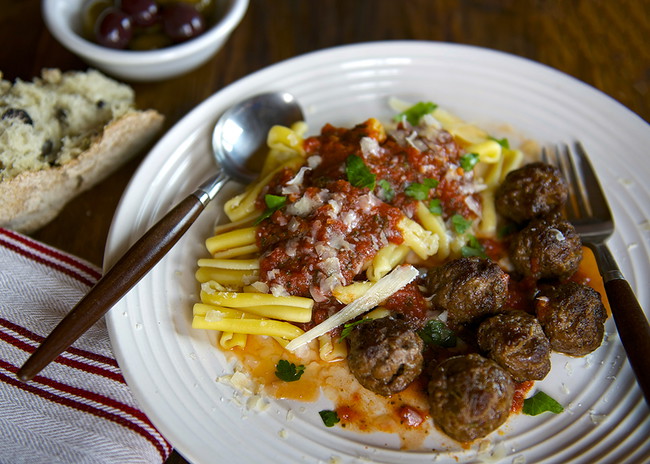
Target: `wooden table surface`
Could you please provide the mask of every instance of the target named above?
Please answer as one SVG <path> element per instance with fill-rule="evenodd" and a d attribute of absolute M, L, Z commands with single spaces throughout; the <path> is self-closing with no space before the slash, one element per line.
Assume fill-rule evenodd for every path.
<path fill-rule="evenodd" d="M 350 43 L 382 40 L 407 39 L 442 41 L 475 45 L 499 50 L 531 59 L 561 70 L 597 88 L 620 102 L 650 122 L 650 48 L 646 40 L 650 35 L 650 0 L 273 0 L 251 0 L 248 12 L 223 49 L 205 65 L 184 76 L 162 82 L 134 84 L 139 108 L 155 108 L 166 116 L 165 129 L 170 127 L 204 99 L 225 86 L 250 73 L 285 59 L 319 49 Z M 33 234 L 35 238 L 101 266 L 106 238 L 115 209 L 126 185 L 146 153 L 142 154 L 99 185 L 73 200 L 55 220 Z M 45 28 L 40 12 L 40 0 L 0 0 L 0 70 L 8 80 L 20 79 L 30 80 L 45 67 L 57 67 L 63 70 L 86 69 L 87 65 L 56 42 Z M 167 462 L 174 463 L 186 462 L 175 453 Z"/>

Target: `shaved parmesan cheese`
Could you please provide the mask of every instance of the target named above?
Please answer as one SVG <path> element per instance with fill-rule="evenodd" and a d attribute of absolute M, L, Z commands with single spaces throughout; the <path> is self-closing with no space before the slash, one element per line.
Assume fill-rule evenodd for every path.
<path fill-rule="evenodd" d="M 308 158 L 307 159 L 307 163 L 309 167 L 309 168 L 313 169 L 317 167 L 321 164 L 323 158 L 319 155 L 313 155 Z"/>
<path fill-rule="evenodd" d="M 308 331 L 288 343 L 285 348 L 289 351 L 293 351 L 335 328 L 353 319 L 376 306 L 415 279 L 418 275 L 418 270 L 414 267 L 410 265 L 404 265 L 396 268 L 378 281 L 365 293 L 360 297 L 345 307 L 340 311 Z"/>
<path fill-rule="evenodd" d="M 373 155 L 378 156 L 380 153 L 380 147 L 378 141 L 372 138 L 368 137 L 363 137 L 360 142 L 361 149 L 364 156 Z"/>

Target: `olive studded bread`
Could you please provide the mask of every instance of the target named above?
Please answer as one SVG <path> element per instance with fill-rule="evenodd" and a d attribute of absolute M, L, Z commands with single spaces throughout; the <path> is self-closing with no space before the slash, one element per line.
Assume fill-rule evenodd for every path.
<path fill-rule="evenodd" d="M 13 84 L 0 78 L 0 226 L 27 233 L 34 231 L 53 219 L 70 199 L 98 183 L 152 141 L 161 128 L 164 117 L 154 110 L 139 111 L 135 109 L 133 88 L 115 81 L 94 70 L 64 73 L 55 69 L 47 69 L 31 83 L 18 80 Z"/>

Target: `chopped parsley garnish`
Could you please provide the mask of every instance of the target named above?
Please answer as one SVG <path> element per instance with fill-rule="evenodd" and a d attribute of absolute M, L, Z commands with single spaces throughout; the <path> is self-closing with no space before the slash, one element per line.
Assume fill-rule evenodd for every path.
<path fill-rule="evenodd" d="M 287 382 L 291 382 L 299 380 L 305 370 L 305 365 L 297 365 L 286 360 L 279 360 L 276 368 L 275 375 L 281 380 Z"/>
<path fill-rule="evenodd" d="M 494 137 L 490 136 L 489 139 L 495 141 L 504 148 L 508 149 L 510 148 L 508 139 L 504 137 L 505 138 L 498 139 Z"/>
<path fill-rule="evenodd" d="M 538 391 L 535 395 L 524 400 L 522 412 L 527 415 L 535 416 L 544 412 L 551 412 L 555 414 L 561 413 L 564 409 L 562 405 L 554 399 L 542 391 Z"/>
<path fill-rule="evenodd" d="M 428 198 L 430 190 L 437 187 L 438 183 L 439 183 L 437 179 L 424 179 L 423 183 L 412 183 L 406 187 L 405 191 L 404 191 L 406 195 L 415 199 L 422 201 Z"/>
<path fill-rule="evenodd" d="M 326 427 L 332 427 L 340 421 L 340 417 L 339 419 L 337 412 L 332 410 L 323 410 L 318 412 L 323 422 Z"/>
<path fill-rule="evenodd" d="M 341 332 L 339 340 L 342 340 L 349 336 L 354 328 L 358 325 L 368 322 L 372 320 L 371 318 L 364 318 L 359 320 L 352 322 L 344 324 L 343 328 Z"/>
<path fill-rule="evenodd" d="M 455 347 L 457 343 L 456 334 L 447 327 L 445 323 L 439 320 L 435 320 L 431 319 L 426 324 L 418 333 L 422 340 L 429 345 L 434 345 L 449 348 Z"/>
<path fill-rule="evenodd" d="M 365 164 L 362 158 L 356 155 L 349 155 L 346 160 L 346 175 L 349 182 L 354 186 L 360 188 L 368 188 L 373 190 L 375 186 L 376 177 Z"/>
<path fill-rule="evenodd" d="M 460 214 L 455 214 L 451 219 L 454 229 L 457 234 L 463 234 L 469 229 L 472 224 L 472 220 L 466 219 Z"/>
<path fill-rule="evenodd" d="M 471 171 L 474 167 L 479 161 L 479 155 L 476 153 L 466 153 L 460 157 L 460 164 L 463 170 L 467 172 L 467 171 Z"/>
<path fill-rule="evenodd" d="M 395 193 L 391 185 L 387 180 L 383 179 L 382 179 L 378 181 L 378 184 L 381 190 L 381 194 L 383 199 L 387 202 L 391 202 L 393 199 L 395 195 Z"/>
<path fill-rule="evenodd" d="M 428 208 L 431 213 L 435 215 L 442 215 L 442 209 L 441 200 L 438 198 L 433 198 L 435 199 L 431 199 L 429 203 Z"/>
<path fill-rule="evenodd" d="M 264 198 L 267 207 L 266 209 L 255 222 L 256 225 L 265 219 L 269 217 L 276 211 L 283 207 L 286 203 L 287 198 L 283 196 L 274 195 L 270 194 L 266 194 Z"/>
<path fill-rule="evenodd" d="M 419 102 L 411 107 L 395 116 L 394 119 L 397 122 L 401 121 L 404 117 L 412 126 L 418 125 L 419 121 L 423 116 L 432 112 L 437 108 L 437 105 L 431 102 Z"/>
<path fill-rule="evenodd" d="M 461 249 L 461 253 L 463 257 L 477 256 L 482 258 L 486 258 L 485 248 L 483 246 L 474 235 L 469 235 L 469 239 L 467 243 Z"/>

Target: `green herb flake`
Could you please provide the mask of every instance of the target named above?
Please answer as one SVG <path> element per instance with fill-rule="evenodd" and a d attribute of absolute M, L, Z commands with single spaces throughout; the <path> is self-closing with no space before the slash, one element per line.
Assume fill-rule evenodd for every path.
<path fill-rule="evenodd" d="M 276 211 L 282 208 L 286 204 L 287 198 L 283 196 L 274 195 L 270 194 L 266 194 L 264 198 L 267 207 L 265 211 L 260 215 L 255 222 L 255 226 L 261 222 L 265 219 L 269 217 Z"/>
<path fill-rule="evenodd" d="M 391 185 L 387 180 L 383 179 L 379 180 L 378 184 L 381 190 L 383 199 L 387 202 L 391 202 L 394 199 L 395 193 Z"/>
<path fill-rule="evenodd" d="M 483 258 L 487 257 L 484 247 L 474 235 L 469 235 L 467 244 L 461 247 L 461 256 L 466 257 L 477 256 Z"/>
<path fill-rule="evenodd" d="M 469 229 L 472 224 L 472 220 L 466 219 L 460 214 L 455 214 L 451 219 L 454 229 L 457 234 L 463 234 Z"/>
<path fill-rule="evenodd" d="M 441 200 L 438 198 L 433 198 L 435 199 L 431 199 L 429 203 L 428 208 L 431 213 L 435 215 L 442 215 L 442 209 Z"/>
<path fill-rule="evenodd" d="M 339 419 L 337 412 L 332 410 L 323 410 L 318 412 L 323 422 L 326 427 L 332 427 L 340 421 L 340 417 Z"/>
<path fill-rule="evenodd" d="M 286 360 L 279 360 L 276 368 L 275 375 L 281 380 L 287 382 L 291 382 L 296 381 L 300 379 L 305 370 L 305 365 L 297 365 Z"/>
<path fill-rule="evenodd" d="M 510 147 L 508 139 L 506 138 L 505 137 L 500 139 L 490 136 L 489 139 L 495 141 L 504 148 L 507 149 L 511 148 Z"/>
<path fill-rule="evenodd" d="M 374 189 L 376 180 L 376 175 L 371 172 L 364 162 L 362 158 L 356 155 L 349 155 L 346 160 L 346 175 L 349 182 L 354 186 L 360 188 L 368 188 L 372 190 Z"/>
<path fill-rule="evenodd" d="M 419 102 L 414 105 L 408 109 L 400 113 L 394 117 L 395 122 L 400 122 L 405 118 L 412 126 L 416 126 L 424 115 L 431 113 L 437 108 L 437 105 L 431 102 Z"/>
<path fill-rule="evenodd" d="M 352 322 L 344 324 L 343 328 L 341 332 L 339 340 L 342 340 L 349 336 L 354 328 L 358 325 L 368 322 L 372 320 L 371 318 L 364 318 L 359 320 Z"/>
<path fill-rule="evenodd" d="M 524 400 L 522 412 L 527 415 L 535 416 L 544 412 L 551 412 L 555 414 L 561 413 L 564 409 L 562 405 L 554 399 L 542 391 L 538 391 L 535 395 Z"/>
<path fill-rule="evenodd" d="M 478 162 L 480 157 L 477 153 L 466 153 L 460 157 L 460 164 L 462 168 L 465 172 L 471 171 Z"/>
<path fill-rule="evenodd" d="M 428 197 L 431 189 L 436 188 L 439 182 L 435 179 L 426 179 L 421 183 L 412 183 L 406 187 L 405 191 L 404 191 L 406 195 L 420 201 L 426 200 Z"/>
<path fill-rule="evenodd" d="M 448 328 L 444 322 L 432 319 L 428 321 L 424 327 L 418 332 L 419 335 L 426 344 L 431 345 L 440 346 L 446 348 L 451 348 L 456 346 L 457 342 L 456 334 Z"/>

